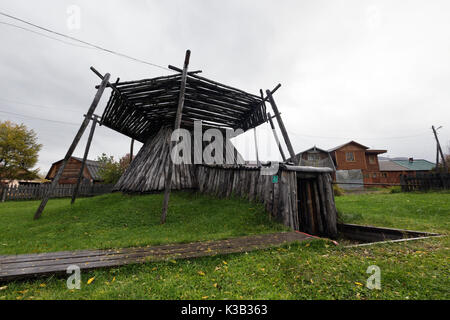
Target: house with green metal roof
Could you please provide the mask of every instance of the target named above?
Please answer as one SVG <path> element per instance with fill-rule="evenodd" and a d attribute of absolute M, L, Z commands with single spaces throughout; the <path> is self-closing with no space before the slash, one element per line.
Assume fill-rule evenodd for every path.
<path fill-rule="evenodd" d="M 413 171 L 430 171 L 435 168 L 435 163 L 422 159 L 415 159 L 411 158 L 407 160 L 398 160 L 392 159 L 392 161 L 401 166 Z"/>
<path fill-rule="evenodd" d="M 381 175 L 382 179 L 381 180 L 382 183 L 395 184 L 399 184 L 401 180 L 400 177 L 403 176 L 416 176 L 417 173 L 430 172 L 435 166 L 435 164 L 429 161 L 423 159 L 403 158 L 381 158 L 379 162 Z"/>

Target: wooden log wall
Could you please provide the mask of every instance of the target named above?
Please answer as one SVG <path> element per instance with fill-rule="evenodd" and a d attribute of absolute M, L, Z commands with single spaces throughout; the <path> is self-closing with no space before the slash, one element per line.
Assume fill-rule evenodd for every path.
<path fill-rule="evenodd" d="M 303 173 L 281 168 L 278 174 L 278 182 L 273 181 L 273 176 L 261 175 L 259 168 L 245 167 L 231 167 L 199 165 L 197 169 L 197 176 L 199 192 L 211 194 L 220 197 L 238 196 L 249 200 L 263 203 L 266 209 L 270 213 L 272 218 L 293 229 L 316 235 L 321 235 L 333 238 L 337 237 L 337 214 L 334 201 L 334 196 L 331 183 L 332 181 L 330 173 L 325 172 Z"/>
<path fill-rule="evenodd" d="M 134 193 L 150 193 L 164 190 L 165 186 L 165 181 L 170 163 L 169 158 L 170 155 L 169 150 L 171 146 L 169 142 L 173 131 L 172 127 L 163 127 L 158 133 L 148 139 L 117 183 L 113 190 Z M 197 189 L 197 180 L 194 164 L 177 164 L 174 167 L 174 172 L 172 176 L 172 181 L 171 190 Z M 224 159 L 234 159 L 234 163 L 242 163 L 245 161 L 235 148 L 225 143 L 223 153 Z M 193 133 L 190 129 L 184 128 L 191 132 L 191 163 L 195 163 L 194 158 L 201 158 L 203 155 L 196 153 L 194 148 Z M 209 143 L 203 141 L 203 150 Z M 206 126 L 203 130 L 209 129 Z"/>
<path fill-rule="evenodd" d="M 170 149 L 171 145 L 169 142 L 173 130 L 168 127 L 164 127 L 155 135 L 149 138 L 140 150 L 126 171 L 121 177 L 115 186 L 113 191 L 134 192 L 154 192 L 164 190 L 165 186 L 165 180 L 170 162 Z M 191 164 L 181 164 L 175 166 L 172 178 L 172 190 L 191 189 L 196 188 L 195 166 Z"/>

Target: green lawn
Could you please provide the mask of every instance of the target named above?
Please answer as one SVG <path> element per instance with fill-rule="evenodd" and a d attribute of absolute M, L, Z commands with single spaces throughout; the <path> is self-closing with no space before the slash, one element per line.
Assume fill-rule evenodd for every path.
<path fill-rule="evenodd" d="M 358 248 L 347 248 L 332 245 L 329 241 L 317 240 L 251 253 L 135 265 L 82 273 L 82 290 L 67 290 L 65 278 L 51 278 L 22 282 L 8 283 L 6 288 L 0 289 L 0 299 L 450 299 L 449 239 L 445 237 L 393 244 L 382 244 Z M 135 197 L 116 195 L 81 200 L 72 210 L 69 206 L 69 200 L 52 200 L 41 221 L 30 221 L 37 202 L 0 204 L 1 240 L 7 235 L 8 246 L 2 249 L 4 253 L 16 250 L 27 251 L 45 251 L 63 246 L 84 247 L 87 242 L 93 247 L 102 247 L 162 242 L 235 236 L 245 233 L 255 233 L 279 230 L 279 226 L 269 222 L 260 207 L 236 200 L 228 201 L 180 193 L 171 198 L 168 225 L 157 226 L 162 197 L 158 195 Z M 423 194 L 388 194 L 346 195 L 335 199 L 342 218 L 347 222 L 449 233 L 450 193 L 427 193 Z M 371 264 L 381 268 L 381 290 L 370 290 L 364 286 L 369 275 L 365 272 Z M 61 230 L 51 235 L 39 234 L 40 239 L 48 239 L 46 248 L 31 243 L 37 231 L 20 230 L 15 224 L 37 229 L 40 224 L 44 233 L 52 233 L 61 225 Z M 75 223 L 82 223 L 89 231 L 71 244 L 59 240 L 64 232 L 76 235 L 72 228 L 83 229 L 81 225 L 74 227 Z M 165 231 L 164 235 L 151 235 L 145 229 L 151 229 L 155 233 Z M 195 234 L 190 237 L 187 229 L 195 228 Z M 14 236 L 12 229 L 27 234 Z M 105 216 L 97 215 L 93 205 Z M 195 227 L 201 220 L 207 225 Z M 105 234 L 96 234 L 95 229 L 102 230 Z M 107 212 L 101 207 L 107 207 L 113 212 Z M 73 211 L 77 212 L 78 221 L 73 216 Z M 255 222 L 257 227 L 245 225 Z"/>
<path fill-rule="evenodd" d="M 379 194 L 347 195 L 335 198 L 336 203 L 341 219 L 346 222 L 350 223 L 408 229 L 441 233 L 448 233 L 450 230 L 450 192 L 431 192 L 429 193 L 409 193 Z"/>
<path fill-rule="evenodd" d="M 270 221 L 262 206 L 237 199 L 227 200 L 191 193 L 174 192 L 171 196 L 166 225 L 159 224 L 163 198 L 162 194 L 139 196 L 124 195 L 117 193 L 89 198 L 78 199 L 72 207 L 69 199 L 60 199 L 50 200 L 41 218 L 37 221 L 33 220 L 34 213 L 39 205 L 39 201 L 6 202 L 0 204 L 0 254 L 13 254 L 82 249 L 115 248 L 218 239 L 223 239 L 245 235 L 275 232 L 286 229 L 280 225 Z"/>

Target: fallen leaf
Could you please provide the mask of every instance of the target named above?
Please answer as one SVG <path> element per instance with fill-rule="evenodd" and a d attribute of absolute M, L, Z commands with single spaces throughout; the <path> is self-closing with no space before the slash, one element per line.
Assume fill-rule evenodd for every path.
<path fill-rule="evenodd" d="M 38 286 L 42 287 L 46 287 L 46 285 L 47 284 L 43 283 Z"/>
<path fill-rule="evenodd" d="M 223 261 L 223 264 L 227 265 L 227 262 L 225 261 Z"/>
<path fill-rule="evenodd" d="M 1 290 L 5 290 L 9 287 L 7 286 L 3 286 L 1 287 L 0 288 L 0 292 Z"/>
<path fill-rule="evenodd" d="M 87 282 L 88 286 L 90 284 L 94 281 L 95 277 L 91 277 L 93 278 L 90 278 Z"/>
<path fill-rule="evenodd" d="M 363 286 L 363 284 L 359 282 L 355 282 L 355 284 L 359 286 Z"/>
<path fill-rule="evenodd" d="M 205 276 L 205 273 L 202 271 L 198 271 L 198 274 L 201 276 Z"/>

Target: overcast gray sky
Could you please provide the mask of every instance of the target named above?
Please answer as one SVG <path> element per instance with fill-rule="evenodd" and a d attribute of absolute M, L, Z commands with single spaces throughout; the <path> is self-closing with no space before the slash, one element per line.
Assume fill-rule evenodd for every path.
<path fill-rule="evenodd" d="M 213 0 L 165 1 L 126 1 L 0 0 L 0 11 L 68 35 L 163 66 L 182 64 L 186 48 L 192 50 L 190 69 L 203 69 L 203 76 L 255 93 L 282 84 L 275 97 L 295 149 L 299 152 L 314 145 L 326 149 L 353 140 L 373 148 L 388 150 L 387 156 L 403 156 L 435 160 L 435 144 L 430 125 L 443 126 L 439 133 L 442 144 L 447 148 L 450 137 L 450 1 L 366 1 L 362 0 L 332 1 L 217 1 Z M 113 79 L 130 80 L 159 76 L 170 72 L 93 49 L 74 46 L 0 23 L 0 120 L 22 122 L 37 132 L 39 140 L 43 145 L 38 165 L 45 175 L 52 162 L 63 158 L 95 93 L 95 86 L 100 81 L 88 68 L 94 66 L 103 73 L 110 72 Z M 89 158 L 94 159 L 103 152 L 118 157 L 128 152 L 130 139 L 102 126 L 97 130 Z M 263 160 L 280 158 L 267 124 L 257 130 Z M 248 132 L 240 139 L 238 146 L 247 159 L 254 159 L 252 133 Z M 73 11 L 67 13 L 72 4 L 80 8 L 80 29 L 73 28 Z M 46 33 L 0 15 L 0 21 Z M 74 154 L 82 157 L 87 133 Z M 109 90 L 96 113 L 101 114 L 109 94 Z M 59 121 L 55 122 L 26 118 L 16 114 Z"/>

